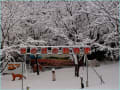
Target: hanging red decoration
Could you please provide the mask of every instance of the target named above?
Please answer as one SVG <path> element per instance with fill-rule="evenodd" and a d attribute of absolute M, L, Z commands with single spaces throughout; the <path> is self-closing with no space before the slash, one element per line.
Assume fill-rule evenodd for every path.
<path fill-rule="evenodd" d="M 21 48 L 20 50 L 21 54 L 26 54 L 26 48 Z"/>
<path fill-rule="evenodd" d="M 69 54 L 69 48 L 63 48 L 63 54 Z"/>
<path fill-rule="evenodd" d="M 57 54 L 58 52 L 58 48 L 53 48 L 52 51 L 53 54 Z"/>
<path fill-rule="evenodd" d="M 42 48 L 41 51 L 42 54 L 47 54 L 47 48 Z"/>
<path fill-rule="evenodd" d="M 36 54 L 37 53 L 37 49 L 36 48 L 32 48 L 31 51 L 32 54 Z"/>
<path fill-rule="evenodd" d="M 84 48 L 84 53 L 86 54 L 90 53 L 90 48 Z"/>
<path fill-rule="evenodd" d="M 75 54 L 79 54 L 80 53 L 80 49 L 78 48 L 73 48 L 73 51 Z"/>

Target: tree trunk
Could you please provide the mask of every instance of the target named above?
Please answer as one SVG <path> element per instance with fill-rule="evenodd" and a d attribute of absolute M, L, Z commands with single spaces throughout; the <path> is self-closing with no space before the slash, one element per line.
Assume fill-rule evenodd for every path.
<path fill-rule="evenodd" d="M 3 49 L 4 44 L 4 40 L 2 40 L 1 43 L 1 49 Z"/>
<path fill-rule="evenodd" d="M 119 33 L 119 24 L 116 24 L 117 28 L 117 32 Z"/>

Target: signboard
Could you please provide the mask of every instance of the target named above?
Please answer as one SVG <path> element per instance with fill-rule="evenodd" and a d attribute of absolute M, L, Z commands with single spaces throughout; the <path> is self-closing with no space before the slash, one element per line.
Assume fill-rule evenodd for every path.
<path fill-rule="evenodd" d="M 52 50 L 52 54 L 57 54 L 58 52 L 58 48 L 53 48 Z"/>
<path fill-rule="evenodd" d="M 36 54 L 37 53 L 37 49 L 36 48 L 32 48 L 31 51 L 32 54 Z"/>
<path fill-rule="evenodd" d="M 4 62 L 2 67 L 5 67 L 5 71 L 4 69 L 3 73 L 22 73 L 22 62 L 9 62 L 9 64 L 6 63 L 8 62 Z M 23 72 L 25 69 L 26 68 L 23 68 Z M 7 66 L 6 67 L 6 65 L 7 65 Z"/>
<path fill-rule="evenodd" d="M 32 54 L 72 54 L 72 52 L 75 54 L 89 54 L 91 49 L 88 47 L 82 48 L 82 49 L 79 47 L 52 47 L 52 49 L 49 45 L 49 47 L 45 47 L 41 48 L 43 47 L 29 48 L 21 48 L 20 50 L 21 54 L 31 53 Z M 30 52 L 29 53 L 29 51 L 30 51 Z"/>
<path fill-rule="evenodd" d="M 47 48 L 41 48 L 41 54 L 47 54 Z"/>
<path fill-rule="evenodd" d="M 90 52 L 90 48 L 84 48 L 84 52 L 85 54 L 89 54 Z"/>
<path fill-rule="evenodd" d="M 69 54 L 69 48 L 63 48 L 63 54 Z"/>
<path fill-rule="evenodd" d="M 34 48 L 30 47 L 30 51 L 31 55 L 30 58 L 31 56 L 31 63 L 35 64 L 36 62 L 35 57 L 37 57 L 33 55 L 38 54 L 38 55 L 47 54 L 60 54 L 58 55 L 51 56 L 51 58 L 40 58 L 42 57 L 38 58 L 37 56 L 38 63 L 39 63 L 43 66 L 72 66 L 74 65 L 74 61 L 72 57 L 71 59 L 69 56 L 69 54 L 77 54 L 81 55 L 90 53 L 90 48 L 88 47 L 83 48 L 85 47 L 73 47 L 69 46 L 63 47 L 59 46 L 61 47 L 58 46 L 54 47 L 47 46 L 49 47 L 43 46 L 45 47 L 36 47 Z M 25 48 L 21 48 L 21 52 L 22 54 L 26 54 L 27 53 L 26 50 L 29 51 L 26 49 L 27 47 Z M 62 55 L 62 58 L 57 57 L 60 55 Z"/>
<path fill-rule="evenodd" d="M 75 54 L 79 54 L 80 53 L 80 49 L 78 48 L 73 48 L 73 51 Z"/>
<path fill-rule="evenodd" d="M 20 50 L 21 54 L 26 54 L 26 48 L 21 48 Z"/>

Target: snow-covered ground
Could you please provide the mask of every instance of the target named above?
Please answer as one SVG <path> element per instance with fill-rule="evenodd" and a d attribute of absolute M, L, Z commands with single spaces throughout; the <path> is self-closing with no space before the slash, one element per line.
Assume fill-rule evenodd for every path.
<path fill-rule="evenodd" d="M 56 69 L 56 81 L 52 81 L 52 75 L 51 71 L 47 70 L 49 71 L 40 72 L 40 75 L 38 76 L 37 77 L 36 73 L 27 73 L 27 77 L 28 76 L 26 80 L 24 80 L 24 88 L 26 88 L 26 86 L 30 86 L 30 90 L 39 89 L 80 89 L 81 87 L 80 81 L 80 77 L 75 77 L 74 74 L 74 67 L 70 67 L 68 68 Z M 119 87 L 119 64 L 120 63 L 116 62 L 112 64 L 104 64 L 99 67 L 97 67 L 95 68 L 97 72 L 101 75 L 105 83 L 101 85 L 101 83 L 95 72 L 89 66 L 89 87 L 85 88 L 86 89 L 118 89 Z M 22 83 L 22 81 L 21 80 L 11 81 L 12 80 L 12 76 L 10 75 L 5 75 L 1 77 L 2 83 L 2 89 L 21 89 Z M 80 72 L 79 72 L 84 79 L 84 81 L 86 81 L 86 68 L 80 68 Z M 83 83 L 85 84 L 85 82 Z"/>

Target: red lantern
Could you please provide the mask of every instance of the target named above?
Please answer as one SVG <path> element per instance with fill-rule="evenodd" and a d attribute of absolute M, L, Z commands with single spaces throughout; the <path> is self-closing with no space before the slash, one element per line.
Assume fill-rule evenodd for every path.
<path fill-rule="evenodd" d="M 47 48 L 42 48 L 41 51 L 42 54 L 47 54 Z"/>
<path fill-rule="evenodd" d="M 73 50 L 75 54 L 79 54 L 80 53 L 80 49 L 78 48 L 73 48 Z"/>
<path fill-rule="evenodd" d="M 63 48 L 63 54 L 69 54 L 69 48 Z"/>
<path fill-rule="evenodd" d="M 86 54 L 90 53 L 90 48 L 84 48 L 84 53 Z"/>
<path fill-rule="evenodd" d="M 21 48 L 20 50 L 21 54 L 25 54 L 26 52 L 26 48 Z"/>
<path fill-rule="evenodd" d="M 57 54 L 58 52 L 58 48 L 53 48 L 52 51 L 53 54 Z"/>
<path fill-rule="evenodd" d="M 36 48 L 32 48 L 31 51 L 32 54 L 36 54 L 37 53 L 37 49 Z"/>

